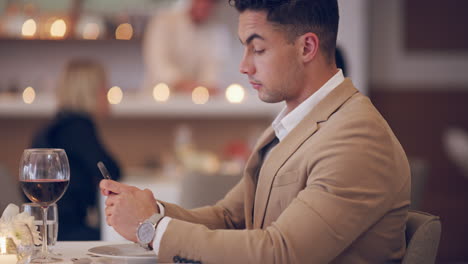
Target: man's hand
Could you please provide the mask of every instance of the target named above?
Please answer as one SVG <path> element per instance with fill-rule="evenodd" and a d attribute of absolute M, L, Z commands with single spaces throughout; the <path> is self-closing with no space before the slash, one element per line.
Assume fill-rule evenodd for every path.
<path fill-rule="evenodd" d="M 123 184 L 110 180 L 101 180 L 100 185 L 101 193 L 105 196 L 107 196 L 105 213 L 107 224 L 112 227 L 121 235 L 130 241 L 137 242 L 136 231 L 139 224 L 154 214 L 159 212 L 157 204 L 152 192 L 149 189 L 141 190 L 135 187 Z"/>

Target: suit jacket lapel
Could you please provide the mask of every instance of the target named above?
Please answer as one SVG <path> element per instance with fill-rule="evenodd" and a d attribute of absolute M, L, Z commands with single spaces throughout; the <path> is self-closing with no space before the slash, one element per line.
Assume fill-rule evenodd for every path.
<path fill-rule="evenodd" d="M 277 146 L 271 150 L 267 160 L 264 161 L 259 174 L 258 185 L 257 193 L 255 195 L 255 204 L 254 211 L 253 228 L 262 228 L 273 181 L 278 171 L 293 153 L 311 136 L 317 131 L 318 126 L 317 124 L 326 120 L 346 101 L 357 91 L 348 78 L 345 81 L 333 90 L 321 101 L 312 110 Z"/>
<path fill-rule="evenodd" d="M 253 223 L 252 217 L 253 213 L 253 208 L 255 196 L 255 192 L 257 184 L 257 180 L 258 172 L 262 163 L 262 155 L 261 150 L 270 142 L 275 138 L 274 130 L 269 126 L 264 132 L 257 142 L 256 146 L 254 148 L 251 155 L 246 164 L 244 171 L 245 188 L 244 209 L 246 225 L 246 229 L 252 229 Z"/>

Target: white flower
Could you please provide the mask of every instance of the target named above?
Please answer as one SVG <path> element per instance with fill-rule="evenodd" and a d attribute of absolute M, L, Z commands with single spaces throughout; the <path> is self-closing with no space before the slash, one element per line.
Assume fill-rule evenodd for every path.
<path fill-rule="evenodd" d="M 19 207 L 14 204 L 9 204 L 5 209 L 0 219 L 0 221 L 10 222 L 13 221 L 14 217 L 19 214 Z"/>
<path fill-rule="evenodd" d="M 36 225 L 34 225 L 34 217 L 30 215 L 26 212 L 19 213 L 19 207 L 13 204 L 9 204 L 3 213 L 0 219 L 0 236 L 8 236 L 13 238 L 15 244 L 22 243 L 26 243 L 29 239 L 31 233 L 33 240 L 34 244 L 40 244 L 40 240 L 39 232 Z"/>

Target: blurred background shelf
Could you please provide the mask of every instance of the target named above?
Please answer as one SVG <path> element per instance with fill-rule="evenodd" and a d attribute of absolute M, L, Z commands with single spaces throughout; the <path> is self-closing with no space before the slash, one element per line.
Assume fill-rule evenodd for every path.
<path fill-rule="evenodd" d="M 97 39 L 93 40 L 87 39 L 76 39 L 72 38 L 68 39 L 34 39 L 12 38 L 0 37 L 0 43 L 7 45 L 12 45 L 19 44 L 17 45 L 25 44 L 30 45 L 35 44 L 33 45 L 50 44 L 56 43 L 65 44 L 70 44 L 75 43 L 80 44 L 93 43 L 97 45 L 102 44 L 111 44 L 128 42 L 129 43 L 134 43 L 140 45 L 143 39 L 139 38 L 133 38 L 128 40 L 118 39 Z"/>
<path fill-rule="evenodd" d="M 112 105 L 112 117 L 148 117 L 171 118 L 177 117 L 192 118 L 240 118 L 244 117 L 251 118 L 273 118 L 283 107 L 283 103 L 273 104 L 262 103 L 258 98 L 248 97 L 241 103 L 237 104 L 230 103 L 222 96 L 213 97 L 205 104 L 198 105 L 193 103 L 190 96 L 180 95 L 174 95 L 166 102 L 156 102 L 151 97 L 130 96 L 124 97 L 121 103 L 116 105 Z M 52 116 L 56 108 L 56 103 L 52 96 L 45 95 L 36 97 L 35 101 L 31 104 L 25 104 L 20 96 L 0 96 L 0 117 L 47 117 Z"/>

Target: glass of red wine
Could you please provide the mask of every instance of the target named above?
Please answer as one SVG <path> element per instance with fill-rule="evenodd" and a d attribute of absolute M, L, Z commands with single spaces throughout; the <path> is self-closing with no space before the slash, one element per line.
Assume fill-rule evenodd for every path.
<path fill-rule="evenodd" d="M 48 251 L 47 230 L 47 211 L 48 207 L 58 201 L 62 196 L 68 187 L 70 176 L 69 162 L 66 154 L 63 149 L 39 149 L 28 149 L 24 150 L 20 163 L 19 174 L 19 179 L 24 193 L 32 202 L 38 204 L 42 209 L 43 218 L 42 239 L 42 246 L 41 253 L 32 258 L 32 263 L 54 263 L 62 260 L 51 256 Z"/>

